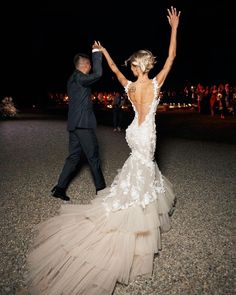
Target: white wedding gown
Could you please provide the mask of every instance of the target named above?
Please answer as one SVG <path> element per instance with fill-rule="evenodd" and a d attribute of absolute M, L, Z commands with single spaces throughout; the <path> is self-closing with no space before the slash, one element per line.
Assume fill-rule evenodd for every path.
<path fill-rule="evenodd" d="M 126 140 L 132 152 L 109 188 L 100 191 L 98 196 L 88 205 L 67 204 L 62 206 L 59 215 L 51 218 L 39 225 L 39 232 L 33 248 L 28 256 L 29 276 L 27 280 L 30 294 L 45 295 L 72 295 L 76 294 L 93 295 L 111 295 L 115 287 L 116 281 L 126 284 L 140 275 L 152 275 L 154 254 L 161 250 L 161 232 L 170 230 L 169 214 L 174 205 L 174 195 L 171 184 L 161 173 L 154 159 L 154 155 L 156 144 L 156 134 L 155 117 L 157 106 L 159 102 L 157 80 L 153 78 L 154 100 L 150 103 L 148 113 L 142 123 L 138 125 L 138 114 L 134 106 L 135 115 L 134 119 L 126 131 Z M 130 81 L 125 89 L 127 93 Z"/>

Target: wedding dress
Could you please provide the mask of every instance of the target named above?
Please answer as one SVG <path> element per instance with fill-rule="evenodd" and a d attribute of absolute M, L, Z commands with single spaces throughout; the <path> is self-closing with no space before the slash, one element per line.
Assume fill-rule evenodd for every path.
<path fill-rule="evenodd" d="M 135 116 L 132 122 L 126 131 L 126 139 L 131 151 L 130 155 L 116 176 L 111 186 L 99 192 L 98 196 L 89 205 L 66 204 L 61 207 L 60 214 L 47 220 L 39 225 L 39 232 L 33 248 L 28 257 L 29 273 L 28 279 L 30 294 L 45 295 L 72 295 L 76 294 L 93 295 L 111 295 L 117 282 L 127 284 L 139 275 L 152 275 L 154 254 L 161 250 L 161 232 L 170 230 L 170 212 L 173 208 L 175 199 L 172 184 L 162 175 L 154 158 L 156 143 L 156 134 L 155 117 L 157 106 L 159 102 L 158 93 L 158 84 L 154 77 L 153 84 L 154 98 L 150 104 L 148 112 L 143 122 L 139 124 L 137 110 L 133 104 Z M 128 95 L 129 82 L 125 89 Z"/>

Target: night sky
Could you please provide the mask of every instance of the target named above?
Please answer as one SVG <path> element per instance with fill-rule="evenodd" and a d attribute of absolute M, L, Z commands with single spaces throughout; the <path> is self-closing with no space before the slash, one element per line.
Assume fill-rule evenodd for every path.
<path fill-rule="evenodd" d="M 19 7 L 14 6 L 15 15 L 12 14 L 12 6 L 2 11 L 1 26 L 1 39 L 2 83 L 0 92 L 1 96 L 8 95 L 25 99 L 43 95 L 50 91 L 65 92 L 67 79 L 74 69 L 73 62 L 74 55 L 78 52 L 90 53 L 93 40 L 100 40 L 103 46 L 107 48 L 113 58 L 124 74 L 132 78 L 130 70 L 122 66 L 122 62 L 136 50 L 145 48 L 151 50 L 157 58 L 157 63 L 150 75 L 155 74 L 162 67 L 167 56 L 169 43 L 170 29 L 166 16 L 166 9 L 172 5 L 176 6 L 182 12 L 178 32 L 177 58 L 163 88 L 180 88 L 186 83 L 196 83 L 200 82 L 206 85 L 222 82 L 227 82 L 236 85 L 235 79 L 236 65 L 235 61 L 236 43 L 236 25 L 234 11 L 225 1 L 214 1 L 212 5 L 205 1 L 141 1 L 142 5 L 135 1 L 109 1 L 106 6 L 102 0 L 86 2 L 78 1 L 73 4 L 68 1 L 61 4 L 50 1 L 46 4 L 34 2 L 29 6 L 18 4 Z M 115 88 L 119 85 L 104 61 L 104 75 L 94 88 L 108 90 Z M 130 7 L 126 7 L 128 3 Z"/>

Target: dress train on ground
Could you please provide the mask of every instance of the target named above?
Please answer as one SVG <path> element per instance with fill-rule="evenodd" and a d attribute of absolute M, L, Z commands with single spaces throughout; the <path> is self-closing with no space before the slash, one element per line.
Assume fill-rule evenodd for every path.
<path fill-rule="evenodd" d="M 164 183 L 168 197 L 154 201 L 144 208 L 139 205 L 132 206 L 124 210 L 108 212 L 103 204 L 103 196 L 107 194 L 107 189 L 103 190 L 89 205 L 62 205 L 59 215 L 52 218 L 39 225 L 39 234 L 34 245 L 34 250 L 30 253 L 28 260 L 30 271 L 29 284 L 30 294 L 57 295 L 62 294 L 111 295 L 117 281 L 126 284 L 140 275 L 152 275 L 154 256 L 161 248 L 161 232 L 170 230 L 169 212 L 174 204 L 174 196 L 171 185 L 165 177 Z"/>

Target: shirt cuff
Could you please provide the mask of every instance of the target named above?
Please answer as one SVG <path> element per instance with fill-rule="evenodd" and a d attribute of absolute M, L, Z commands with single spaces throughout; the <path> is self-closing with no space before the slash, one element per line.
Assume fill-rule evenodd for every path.
<path fill-rule="evenodd" d="M 100 52 L 100 50 L 96 48 L 94 48 L 93 50 L 92 48 L 92 53 L 95 52 Z"/>

